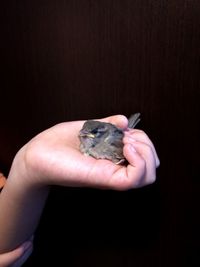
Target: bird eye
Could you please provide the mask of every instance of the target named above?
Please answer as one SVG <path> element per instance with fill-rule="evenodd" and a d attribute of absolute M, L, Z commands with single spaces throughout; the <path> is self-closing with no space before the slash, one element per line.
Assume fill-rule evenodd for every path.
<path fill-rule="evenodd" d="M 98 128 L 94 129 L 90 132 L 93 134 L 97 134 L 98 133 L 98 129 L 96 129 Z"/>
<path fill-rule="evenodd" d="M 98 127 L 94 129 L 90 132 L 95 135 L 96 135 L 104 133 L 106 131 L 105 127 Z"/>

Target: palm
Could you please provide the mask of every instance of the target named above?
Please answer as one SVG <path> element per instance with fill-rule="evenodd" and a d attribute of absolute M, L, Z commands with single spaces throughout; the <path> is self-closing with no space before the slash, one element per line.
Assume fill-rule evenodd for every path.
<path fill-rule="evenodd" d="M 78 121 L 74 122 L 68 122 L 57 125 L 40 134 L 29 143 L 29 162 L 32 167 L 33 172 L 38 174 L 39 177 L 43 177 L 44 181 L 48 183 L 70 186 L 84 186 L 122 188 L 124 183 L 128 182 L 128 176 L 126 168 L 115 164 L 107 160 L 99 160 L 83 155 L 79 150 L 79 144 L 78 133 L 83 125 L 83 121 Z M 120 126 L 127 125 L 123 121 Z"/>
<path fill-rule="evenodd" d="M 153 144 L 147 135 L 142 131 L 138 130 L 134 130 L 126 132 L 123 142 L 124 142 L 123 154 L 129 163 L 126 167 L 115 164 L 107 160 L 97 160 L 91 157 L 83 155 L 79 150 L 79 141 L 78 134 L 83 125 L 84 121 L 73 121 L 59 124 L 45 131 L 37 136 L 28 143 L 23 151 L 25 151 L 26 166 L 29 171 L 28 176 L 33 177 L 32 181 L 38 181 L 43 184 L 52 184 L 68 186 L 88 186 L 102 188 L 109 188 L 122 190 L 134 187 L 140 187 L 154 182 L 156 177 L 156 169 L 159 165 L 159 160 Z M 124 116 L 112 116 L 101 120 L 102 121 L 112 123 L 121 128 L 127 128 L 128 122 Z"/>

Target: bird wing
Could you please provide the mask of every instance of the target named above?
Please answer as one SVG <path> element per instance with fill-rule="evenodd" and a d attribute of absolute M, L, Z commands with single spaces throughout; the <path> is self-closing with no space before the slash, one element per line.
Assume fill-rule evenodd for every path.
<path fill-rule="evenodd" d="M 133 128 L 131 129 L 135 128 L 135 126 L 139 123 L 140 119 L 141 121 L 140 116 L 142 114 L 138 113 L 134 113 L 136 114 L 131 115 L 129 119 L 128 126 L 128 128 Z"/>

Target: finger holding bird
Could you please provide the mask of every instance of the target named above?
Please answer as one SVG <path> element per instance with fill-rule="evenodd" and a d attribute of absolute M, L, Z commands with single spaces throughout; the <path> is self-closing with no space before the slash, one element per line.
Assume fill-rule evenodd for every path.
<path fill-rule="evenodd" d="M 142 144 L 150 147 L 151 148 L 155 158 L 156 163 L 156 167 L 159 167 L 160 163 L 160 161 L 159 159 L 154 145 L 148 136 L 144 131 L 137 129 L 130 129 L 129 131 L 125 131 L 124 138 L 123 140 L 124 144 L 129 143 L 131 143 L 139 153 L 138 149 L 139 144 Z"/>

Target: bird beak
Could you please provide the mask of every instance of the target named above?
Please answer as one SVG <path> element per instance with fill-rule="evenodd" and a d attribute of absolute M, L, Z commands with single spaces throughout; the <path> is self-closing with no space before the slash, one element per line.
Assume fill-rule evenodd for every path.
<path fill-rule="evenodd" d="M 95 135 L 91 133 L 84 133 L 80 132 L 79 135 L 80 137 L 84 137 L 95 138 Z"/>
<path fill-rule="evenodd" d="M 95 135 L 90 133 L 86 135 L 87 137 L 91 138 L 95 138 Z"/>

